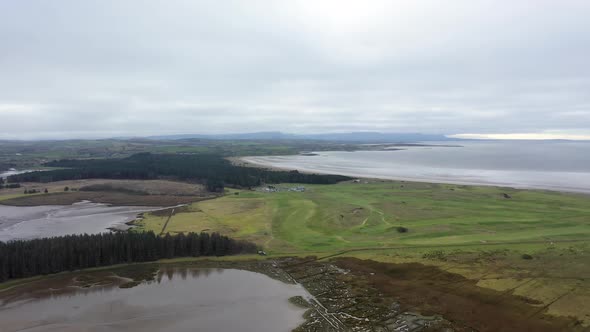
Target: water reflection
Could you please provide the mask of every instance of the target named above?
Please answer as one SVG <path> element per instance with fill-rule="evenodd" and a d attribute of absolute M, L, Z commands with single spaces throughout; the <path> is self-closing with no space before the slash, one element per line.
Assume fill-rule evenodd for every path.
<path fill-rule="evenodd" d="M 145 282 L 134 288 L 122 289 L 118 286 L 127 281 L 102 272 L 92 275 L 92 281 L 101 281 L 110 283 L 88 288 L 81 288 L 79 279 L 65 276 L 31 284 L 25 288 L 1 293 L 0 318 L 2 324 L 0 330 L 6 332 L 27 329 L 34 331 L 158 331 L 162 330 L 177 331 L 290 331 L 302 322 L 302 310 L 291 305 L 287 300 L 294 295 L 307 296 L 305 290 L 301 286 L 281 283 L 262 274 L 242 270 L 222 269 L 199 269 L 176 267 L 163 267 L 153 282 Z"/>

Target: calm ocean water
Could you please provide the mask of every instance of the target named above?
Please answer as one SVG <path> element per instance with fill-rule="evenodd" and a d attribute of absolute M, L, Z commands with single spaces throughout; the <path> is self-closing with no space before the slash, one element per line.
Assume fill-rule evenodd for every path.
<path fill-rule="evenodd" d="M 590 193 L 590 142 L 549 141 L 462 141 L 456 143 L 459 147 L 430 146 L 426 147 L 404 147 L 403 150 L 391 151 L 321 152 L 316 156 L 306 156 L 302 155 L 288 156 L 245 157 L 245 161 L 261 165 L 306 171 L 347 175 L 357 177 L 367 177 L 461 184 L 479 184 L 566 191 Z"/>

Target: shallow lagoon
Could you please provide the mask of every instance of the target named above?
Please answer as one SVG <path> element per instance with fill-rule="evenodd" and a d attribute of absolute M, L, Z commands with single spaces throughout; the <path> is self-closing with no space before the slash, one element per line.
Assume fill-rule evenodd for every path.
<path fill-rule="evenodd" d="M 151 207 L 124 206 L 118 207 L 88 202 L 81 202 L 65 206 L 43 206 L 25 207 L 0 205 L 0 241 L 8 241 L 14 239 L 27 239 L 75 234 L 108 232 L 108 228 L 126 228 L 125 223 L 134 220 L 139 213 L 158 209 Z"/>
<path fill-rule="evenodd" d="M 17 296 L 6 299 L 0 294 L 0 331 L 7 332 L 26 330 L 31 331 L 167 331 L 171 332 L 192 331 L 232 331 L 273 332 L 290 331 L 302 323 L 304 310 L 290 303 L 288 299 L 294 296 L 309 296 L 301 285 L 286 284 L 259 273 L 230 269 L 211 269 L 167 268 L 160 272 L 156 280 L 128 289 L 122 289 L 117 286 L 125 280 L 116 280 L 112 285 L 83 288 L 71 286 L 71 280 L 54 280 L 27 287 L 27 291 L 20 290 Z"/>

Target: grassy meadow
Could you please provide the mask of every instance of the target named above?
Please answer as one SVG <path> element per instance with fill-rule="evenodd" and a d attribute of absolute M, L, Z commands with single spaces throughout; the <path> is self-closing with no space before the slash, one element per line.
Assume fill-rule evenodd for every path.
<path fill-rule="evenodd" d="M 498 244 L 516 245 L 585 240 L 590 239 L 590 196 L 502 188 L 404 182 L 372 181 L 369 183 L 344 183 L 336 185 L 306 185 L 306 192 L 287 192 L 233 191 L 221 198 L 194 203 L 185 210 L 172 216 L 166 230 L 171 233 L 184 232 L 217 231 L 230 236 L 254 241 L 273 254 L 316 252 L 336 252 L 348 249 L 402 247 L 427 247 L 494 246 Z M 147 215 L 140 225 L 140 229 L 160 231 L 168 216 Z M 278 187 L 295 187 L 287 184 Z"/>
<path fill-rule="evenodd" d="M 582 195 L 506 188 L 371 180 L 366 183 L 343 183 L 336 185 L 305 185 L 306 192 L 289 192 L 231 191 L 224 197 L 198 202 L 178 211 L 171 217 L 166 229 L 169 233 L 212 231 L 258 243 L 272 256 L 288 255 L 328 257 L 342 255 L 393 263 L 417 262 L 438 266 L 446 271 L 458 273 L 480 286 L 527 298 L 534 305 L 551 314 L 576 317 L 583 325 L 590 326 L 590 270 L 590 197 Z M 153 230 L 160 233 L 168 215 L 147 214 L 137 230 Z M 287 188 L 296 186 L 287 184 L 277 186 Z M 401 233 L 398 227 L 404 227 L 407 231 Z M 523 259 L 525 253 L 533 259 Z"/>

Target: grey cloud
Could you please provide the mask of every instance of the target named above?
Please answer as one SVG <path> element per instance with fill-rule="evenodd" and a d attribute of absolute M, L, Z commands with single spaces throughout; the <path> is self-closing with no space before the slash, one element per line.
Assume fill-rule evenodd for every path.
<path fill-rule="evenodd" d="M 367 130 L 438 133 L 522 133 L 554 132 L 590 134 L 590 66 L 590 22 L 585 18 L 590 6 L 587 1 L 521 1 L 517 3 L 479 0 L 444 3 L 424 0 L 395 4 L 389 1 L 182 1 L 127 1 L 23 0 L 0 2 L 0 117 L 11 125 L 3 128 L 0 138 L 96 137 L 174 133 L 210 133 L 273 130 L 308 132 Z"/>

